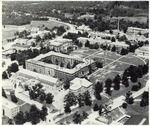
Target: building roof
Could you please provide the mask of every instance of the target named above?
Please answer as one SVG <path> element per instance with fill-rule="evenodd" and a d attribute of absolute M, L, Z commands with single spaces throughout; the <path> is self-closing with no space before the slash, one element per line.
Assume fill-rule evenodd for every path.
<path fill-rule="evenodd" d="M 139 115 L 134 115 L 132 116 L 126 121 L 124 125 L 139 125 L 144 118 L 146 119 L 144 122 L 145 124 L 146 120 L 148 120 L 148 117 L 147 116 Z"/>
<path fill-rule="evenodd" d="M 9 50 L 4 50 L 2 53 L 3 55 L 12 54 L 16 51 L 13 49 L 7 49 Z"/>
<path fill-rule="evenodd" d="M 92 85 L 93 84 L 84 78 L 76 78 L 71 81 L 72 85 L 70 87 L 71 90 L 77 90 L 81 88 L 82 87 L 86 87 L 86 88 Z"/>
<path fill-rule="evenodd" d="M 57 83 L 58 82 L 58 78 L 56 78 L 49 76 L 45 75 L 35 72 L 25 69 L 21 69 L 17 72 L 20 73 L 24 74 L 37 78 L 35 79 L 40 79 L 48 81 L 52 83 Z"/>
<path fill-rule="evenodd" d="M 19 106 L 14 103 L 3 97 L 2 98 L 2 105 L 6 107 L 7 108 L 12 109 L 16 107 L 17 107 Z"/>
<path fill-rule="evenodd" d="M 59 70 L 60 71 L 61 71 L 72 74 L 73 73 L 84 67 L 89 65 L 94 62 L 92 59 L 82 59 L 78 57 L 74 56 L 73 58 L 71 55 L 68 55 L 64 54 L 51 51 L 51 52 L 45 54 L 41 54 L 33 59 L 30 59 L 26 61 L 30 62 L 44 66 Z M 61 57 L 72 59 L 77 60 L 83 62 L 81 63 L 80 63 L 74 67 L 73 69 L 69 69 L 64 67 L 57 66 L 59 65 L 44 63 L 46 62 L 38 61 L 41 60 L 43 58 L 50 56 L 52 55 L 55 55 Z"/>
<path fill-rule="evenodd" d="M 92 30 L 88 27 L 90 26 L 82 25 L 76 28 L 79 30 L 84 30 L 89 31 Z"/>
<path fill-rule="evenodd" d="M 124 42 L 113 42 L 109 44 L 122 47 L 129 47 L 129 45 L 128 45 Z"/>

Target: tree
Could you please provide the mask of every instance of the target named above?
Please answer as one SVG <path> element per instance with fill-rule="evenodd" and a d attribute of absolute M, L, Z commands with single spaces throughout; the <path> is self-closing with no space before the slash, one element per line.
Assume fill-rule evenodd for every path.
<path fill-rule="evenodd" d="M 115 90 L 119 90 L 120 88 L 120 83 L 121 77 L 118 75 L 113 79 L 114 87 Z"/>
<path fill-rule="evenodd" d="M 115 42 L 116 40 L 113 36 L 111 39 L 112 42 Z"/>
<path fill-rule="evenodd" d="M 99 108 L 99 114 L 101 117 L 102 111 L 102 105 L 100 105 Z"/>
<path fill-rule="evenodd" d="M 10 67 L 11 68 L 11 72 L 17 72 L 19 70 L 18 65 L 17 63 L 12 63 Z"/>
<path fill-rule="evenodd" d="M 124 109 L 127 108 L 127 103 L 125 101 L 122 105 L 122 106 Z"/>
<path fill-rule="evenodd" d="M 75 93 L 69 93 L 65 96 L 64 101 L 64 102 L 70 106 L 76 105 L 77 103 L 77 97 L 73 94 Z"/>
<path fill-rule="evenodd" d="M 111 91 L 112 81 L 109 77 L 105 82 L 106 92 L 107 94 L 111 95 Z"/>
<path fill-rule="evenodd" d="M 139 86 L 137 85 L 133 85 L 131 90 L 134 91 L 138 91 L 139 90 Z"/>
<path fill-rule="evenodd" d="M 122 84 L 126 86 L 124 87 L 128 87 L 129 85 L 129 83 L 128 78 L 124 78 L 122 81 Z"/>
<path fill-rule="evenodd" d="M 84 120 L 85 119 L 89 116 L 88 115 L 84 110 L 82 114 Z"/>
<path fill-rule="evenodd" d="M 99 93 L 101 93 L 103 90 L 103 83 L 98 81 L 94 87 L 95 91 Z"/>
<path fill-rule="evenodd" d="M 81 124 L 82 120 L 83 122 L 83 118 L 80 114 L 79 115 L 77 111 L 73 116 L 73 122 L 76 124 Z"/>
<path fill-rule="evenodd" d="M 64 89 L 67 89 L 65 90 L 69 89 L 70 85 L 70 83 L 68 79 L 66 79 L 64 85 Z"/>
<path fill-rule="evenodd" d="M 78 45 L 80 47 L 80 49 L 83 45 L 80 41 Z"/>
<path fill-rule="evenodd" d="M 111 30 L 108 31 L 110 32 L 108 33 L 113 34 L 113 31 Z"/>
<path fill-rule="evenodd" d="M 83 94 L 84 98 L 84 101 L 86 106 L 91 106 L 92 103 L 91 98 L 89 91 L 87 91 Z"/>
<path fill-rule="evenodd" d="M 84 96 L 79 93 L 79 95 L 77 99 L 78 101 L 79 107 L 85 106 L 84 105 Z"/>
<path fill-rule="evenodd" d="M 40 112 L 40 116 L 41 120 L 45 121 L 46 119 L 47 114 L 48 116 L 47 107 L 46 106 L 42 106 L 42 110 Z"/>
<path fill-rule="evenodd" d="M 71 111 L 70 107 L 67 103 L 64 108 L 65 113 L 70 113 Z"/>
<path fill-rule="evenodd" d="M 60 64 L 61 67 L 64 67 L 64 65 L 62 61 Z"/>
<path fill-rule="evenodd" d="M 90 75 L 92 73 L 92 69 L 91 65 L 88 66 L 89 72 Z"/>
<path fill-rule="evenodd" d="M 43 92 L 42 92 L 39 97 L 41 103 L 42 102 L 45 100 L 46 96 L 47 95 Z"/>
<path fill-rule="evenodd" d="M 4 79 L 8 79 L 7 72 L 5 70 L 2 74 L 2 78 Z"/>
<path fill-rule="evenodd" d="M 116 50 L 116 46 L 113 46 L 111 50 L 113 52 L 117 51 Z"/>
<path fill-rule="evenodd" d="M 122 48 L 120 53 L 121 55 L 125 55 L 128 54 L 128 49 Z"/>
<path fill-rule="evenodd" d="M 29 120 L 30 120 L 32 124 L 36 124 L 40 122 L 40 111 L 35 105 L 31 105 L 31 107 L 29 111 Z"/>
<path fill-rule="evenodd" d="M 14 125 L 13 120 L 11 119 L 9 119 L 8 122 L 9 125 Z"/>
<path fill-rule="evenodd" d="M 4 89 L 2 87 L 2 96 L 6 98 L 7 98 L 7 96 Z"/>
<path fill-rule="evenodd" d="M 98 111 L 99 109 L 99 107 L 96 103 L 93 108 L 94 111 Z"/>
<path fill-rule="evenodd" d="M 85 42 L 85 47 L 89 47 L 90 46 L 90 42 L 87 40 L 86 44 Z"/>
<path fill-rule="evenodd" d="M 66 67 L 69 69 L 71 69 L 70 63 L 69 61 Z"/>
<path fill-rule="evenodd" d="M 96 92 L 95 90 L 94 95 L 97 100 L 101 100 L 101 96 L 99 92 L 97 90 Z"/>
<path fill-rule="evenodd" d="M 17 103 L 18 101 L 17 96 L 16 98 L 15 94 L 11 94 L 11 101 L 14 101 L 12 102 Z"/>
<path fill-rule="evenodd" d="M 138 84 L 139 89 L 140 89 L 142 85 L 139 81 Z"/>
<path fill-rule="evenodd" d="M 103 66 L 104 65 L 100 62 L 96 62 L 96 67 L 98 68 L 102 68 Z"/>
<path fill-rule="evenodd" d="M 38 34 L 35 39 L 36 39 L 36 42 L 38 42 L 42 39 L 41 38 Z"/>
<path fill-rule="evenodd" d="M 34 100 L 36 97 L 36 95 L 34 91 L 33 90 L 29 90 L 29 95 L 31 100 L 32 98 Z"/>
<path fill-rule="evenodd" d="M 49 92 L 46 96 L 46 100 L 45 98 L 47 104 L 51 104 L 53 102 L 53 98 L 54 96 L 50 93 Z"/>
<path fill-rule="evenodd" d="M 11 62 L 12 61 L 16 60 L 16 53 L 14 53 L 10 55 Z"/>
<path fill-rule="evenodd" d="M 144 91 L 142 95 L 142 100 L 141 98 L 140 106 L 143 107 L 149 105 L 149 92 L 148 91 Z"/>
<path fill-rule="evenodd" d="M 20 111 L 14 118 L 14 120 L 15 124 L 20 125 L 25 123 L 25 120 L 23 112 Z"/>

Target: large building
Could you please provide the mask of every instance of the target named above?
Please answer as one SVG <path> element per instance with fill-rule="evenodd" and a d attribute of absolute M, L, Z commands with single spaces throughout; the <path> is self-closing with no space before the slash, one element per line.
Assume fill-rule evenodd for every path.
<path fill-rule="evenodd" d="M 70 82 L 70 92 L 72 92 L 76 95 L 79 95 L 79 92 L 81 94 L 87 91 L 91 92 L 89 93 L 93 95 L 93 84 L 84 78 L 76 78 L 71 81 Z"/>
<path fill-rule="evenodd" d="M 49 48 L 54 50 L 58 52 L 62 51 L 66 51 L 67 49 L 67 47 L 69 47 L 73 45 L 72 42 L 72 40 L 71 39 L 57 38 L 58 39 L 50 40 L 49 44 Z"/>
<path fill-rule="evenodd" d="M 3 116 L 6 116 L 10 118 L 11 119 L 15 118 L 14 117 L 14 115 L 15 117 L 20 110 L 20 107 L 14 103 L 3 97 L 2 98 L 2 104 Z"/>
<path fill-rule="evenodd" d="M 51 76 L 61 79 L 66 79 L 71 80 L 75 78 L 76 77 L 81 77 L 89 73 L 89 68 L 93 68 L 95 66 L 95 62 L 91 59 L 83 59 L 72 57 L 72 56 L 59 53 L 57 53 L 52 51 L 46 54 L 42 54 L 38 56 L 33 59 L 30 59 L 26 61 L 26 69 L 39 73 Z"/>

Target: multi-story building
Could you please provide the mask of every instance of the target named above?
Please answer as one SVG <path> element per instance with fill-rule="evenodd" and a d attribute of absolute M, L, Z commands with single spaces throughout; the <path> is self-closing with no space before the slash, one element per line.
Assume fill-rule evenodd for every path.
<path fill-rule="evenodd" d="M 85 75 L 89 73 L 89 67 L 92 68 L 95 66 L 95 62 L 91 59 L 83 59 L 72 57 L 72 56 L 59 53 L 57 53 L 52 51 L 46 54 L 42 54 L 33 59 L 30 59 L 26 61 L 26 69 L 39 73 L 52 76 L 61 79 L 66 79 L 71 80 L 75 78 L 76 77 L 80 77 Z"/>
<path fill-rule="evenodd" d="M 87 91 L 91 92 L 89 93 L 93 95 L 93 84 L 84 78 L 76 78 L 71 81 L 70 82 L 70 92 L 72 92 L 76 95 L 78 96 L 80 92 L 81 95 L 82 94 Z"/>
<path fill-rule="evenodd" d="M 71 39 L 57 38 L 58 39 L 50 40 L 49 44 L 49 48 L 54 50 L 58 52 L 63 51 L 67 51 L 67 47 L 73 46 L 72 41 Z"/>
<path fill-rule="evenodd" d="M 2 98 L 2 104 L 3 116 L 6 116 L 10 118 L 11 119 L 13 119 L 17 114 L 20 110 L 20 107 L 14 103 L 3 97 Z"/>

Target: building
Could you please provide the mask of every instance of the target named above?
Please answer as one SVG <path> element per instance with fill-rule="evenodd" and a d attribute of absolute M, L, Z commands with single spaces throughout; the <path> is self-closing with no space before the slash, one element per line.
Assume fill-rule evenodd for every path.
<path fill-rule="evenodd" d="M 27 50 L 31 47 L 28 45 L 22 45 L 17 43 L 17 44 L 12 45 L 12 48 L 17 50 L 21 50 L 22 51 L 23 50 Z"/>
<path fill-rule="evenodd" d="M 51 40 L 49 41 L 49 45 L 50 49 L 54 50 L 58 52 L 63 51 L 67 51 L 67 47 L 68 47 L 72 46 L 71 47 L 73 46 L 72 41 L 71 39 L 57 38 L 58 39 Z"/>
<path fill-rule="evenodd" d="M 45 31 L 40 31 L 34 32 L 27 36 L 27 38 L 31 38 L 35 39 L 37 37 L 35 36 L 40 36 L 42 38 L 45 36 L 43 35 L 50 33 L 50 31 L 44 30 Z"/>
<path fill-rule="evenodd" d="M 8 118 L 13 119 L 17 114 L 20 110 L 20 107 L 14 103 L 3 97 L 2 98 L 2 108 L 3 116 L 7 116 Z"/>
<path fill-rule="evenodd" d="M 39 73 L 46 75 L 52 76 L 56 78 L 72 80 L 73 79 L 76 77 L 85 76 L 88 72 L 89 74 L 89 66 L 91 66 L 91 68 L 95 67 L 95 62 L 91 59 L 82 59 L 59 53 L 57 53 L 52 51 L 46 54 L 42 54 L 38 56 L 33 59 L 30 59 L 26 61 L 26 69 Z"/>
<path fill-rule="evenodd" d="M 149 29 L 145 29 L 134 27 L 128 27 L 128 28 L 127 32 L 137 34 L 142 33 L 140 34 L 144 34 L 149 33 Z"/>
<path fill-rule="evenodd" d="M 93 14 L 86 13 L 86 14 L 79 16 L 78 19 L 87 19 L 85 20 L 92 19 L 93 20 L 95 15 Z"/>
<path fill-rule="evenodd" d="M 92 93 L 93 95 L 93 84 L 84 78 L 76 78 L 71 81 L 70 82 L 70 92 L 72 92 L 76 95 L 79 95 L 79 93 L 82 94 L 87 91 L 89 91 L 91 95 Z"/>
<path fill-rule="evenodd" d="M 130 46 L 124 42 L 115 41 L 117 42 L 112 42 L 110 43 L 111 49 L 114 45 L 117 49 L 117 50 L 121 50 L 122 48 L 126 49 Z"/>
<path fill-rule="evenodd" d="M 103 39 L 100 37 L 90 38 L 84 37 L 80 37 L 76 39 L 83 44 L 84 47 L 85 45 L 85 44 L 88 40 L 90 44 L 96 44 L 94 43 L 103 44 L 110 44 L 111 42 L 111 40 Z"/>
<path fill-rule="evenodd" d="M 17 51 L 14 49 L 7 49 L 9 50 L 4 50 L 2 53 L 2 58 L 6 59 L 9 58 L 10 58 L 11 54 L 15 53 Z"/>
<path fill-rule="evenodd" d="M 86 32 L 93 31 L 88 27 L 90 26 L 82 25 L 78 27 L 77 26 L 77 30 Z"/>
<path fill-rule="evenodd" d="M 29 79 L 34 79 L 38 80 L 42 83 L 52 86 L 57 85 L 55 86 L 59 86 L 59 80 L 60 79 L 49 76 L 45 75 L 32 71 L 26 69 L 22 69 L 20 70 L 16 73 L 20 76 L 22 76 Z"/>
<path fill-rule="evenodd" d="M 143 47 L 139 47 L 139 48 L 135 50 L 135 54 L 141 57 L 148 58 L 149 58 L 149 46 L 141 46 Z"/>

